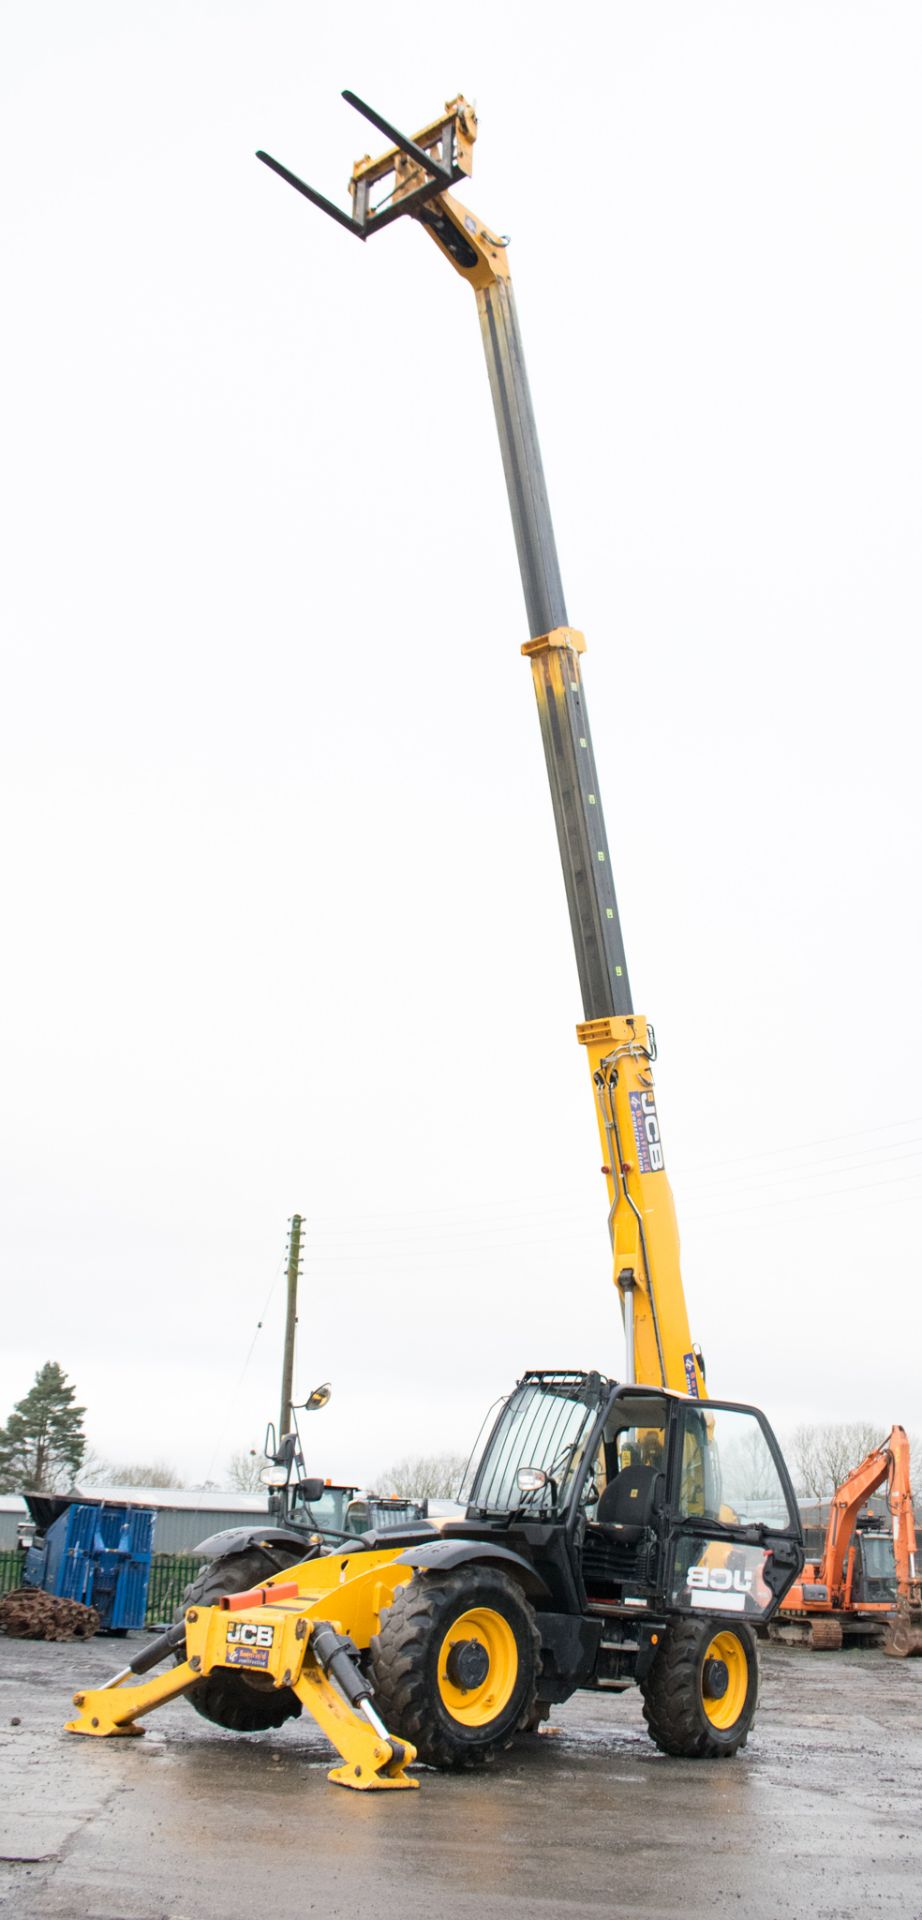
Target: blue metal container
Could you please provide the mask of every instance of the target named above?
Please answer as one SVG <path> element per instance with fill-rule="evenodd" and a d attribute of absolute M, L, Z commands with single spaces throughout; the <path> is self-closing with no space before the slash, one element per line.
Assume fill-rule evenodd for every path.
<path fill-rule="evenodd" d="M 39 1525 L 45 1528 L 28 1551 L 23 1574 L 24 1583 L 95 1608 L 100 1615 L 101 1631 L 120 1632 L 144 1626 L 155 1517 L 154 1510 L 96 1502 L 54 1500 L 57 1516 L 48 1522 L 52 1501 L 40 1501 L 45 1513 L 36 1512 L 40 1500 L 25 1496 Z"/>

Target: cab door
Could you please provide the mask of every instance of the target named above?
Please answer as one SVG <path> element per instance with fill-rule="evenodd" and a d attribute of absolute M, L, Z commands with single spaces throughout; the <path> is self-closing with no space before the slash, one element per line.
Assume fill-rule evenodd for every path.
<path fill-rule="evenodd" d="M 667 1601 L 672 1609 L 690 1614 L 734 1615 L 754 1625 L 769 1620 L 800 1571 L 803 1560 L 803 1540 L 795 1498 L 778 1444 L 764 1416 L 755 1408 L 711 1401 L 675 1405 L 669 1493 L 670 1542 L 667 1560 Z"/>

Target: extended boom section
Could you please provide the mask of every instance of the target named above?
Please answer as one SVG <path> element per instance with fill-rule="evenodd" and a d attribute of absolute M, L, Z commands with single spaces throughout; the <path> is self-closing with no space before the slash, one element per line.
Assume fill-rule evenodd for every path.
<path fill-rule="evenodd" d="M 473 108 L 460 97 L 447 104 L 443 116 L 409 139 L 348 91 L 343 97 L 394 142 L 384 156 L 357 161 L 350 184 L 354 212 L 348 216 L 263 153 L 259 157 L 363 240 L 404 212 L 415 218 L 475 294 L 517 550 L 530 636 L 522 648 L 532 670 L 584 1014 L 577 1038 L 587 1047 L 608 1191 L 614 1277 L 624 1311 L 628 1377 L 704 1397 L 705 1385 L 700 1352 L 691 1340 L 680 1267 L 678 1231 L 656 1114 L 651 1064 L 655 1054 L 647 1024 L 634 1010 L 580 665 L 586 641 L 569 623 L 509 267 L 507 242 L 445 190 L 471 168 L 477 121 Z"/>

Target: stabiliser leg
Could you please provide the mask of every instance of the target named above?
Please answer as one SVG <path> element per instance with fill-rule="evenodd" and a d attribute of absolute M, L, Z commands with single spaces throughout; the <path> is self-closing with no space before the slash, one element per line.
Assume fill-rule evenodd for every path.
<path fill-rule="evenodd" d="M 146 1684 L 128 1687 L 124 1682 L 130 1669 L 115 1677 L 102 1688 L 76 1693 L 72 1701 L 80 1711 L 77 1718 L 66 1723 L 66 1731 L 99 1737 L 143 1734 L 147 1729 L 135 1723 L 140 1716 L 188 1690 L 201 1677 L 198 1669 L 193 1669 L 188 1660 Z"/>
<path fill-rule="evenodd" d="M 144 1728 L 137 1724 L 141 1716 L 189 1690 L 214 1669 L 223 1667 L 238 1674 L 252 1670 L 272 1679 L 277 1687 L 290 1687 L 339 1752 L 344 1763 L 331 1771 L 329 1779 L 354 1790 L 416 1788 L 419 1782 L 406 1773 L 416 1756 L 415 1748 L 388 1733 L 371 1703 L 371 1687 L 359 1670 L 354 1642 L 326 1621 L 312 1619 L 297 1600 L 288 1603 L 256 1605 L 230 1612 L 218 1606 L 190 1609 L 183 1627 L 162 1635 L 102 1687 L 73 1695 L 78 1716 L 67 1723 L 67 1731 L 97 1737 L 143 1734 Z M 178 1651 L 185 1636 L 187 1659 L 142 1684 L 127 1685 L 131 1677 L 143 1673 Z"/>
<path fill-rule="evenodd" d="M 390 1735 L 371 1704 L 371 1687 L 357 1666 L 357 1650 L 351 1640 L 325 1621 L 313 1621 L 308 1655 L 295 1688 L 299 1698 L 342 1755 L 345 1764 L 330 1771 L 331 1782 L 356 1790 L 418 1786 L 418 1781 L 407 1776 L 406 1767 L 416 1758 L 416 1749 Z"/>

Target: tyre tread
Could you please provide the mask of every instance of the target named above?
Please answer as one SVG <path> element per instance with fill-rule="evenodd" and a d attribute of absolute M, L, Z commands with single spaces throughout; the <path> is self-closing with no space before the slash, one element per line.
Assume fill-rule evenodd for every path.
<path fill-rule="evenodd" d="M 724 1733 L 703 1722 L 699 1698 L 699 1666 L 705 1634 L 709 1640 L 726 1622 L 679 1620 L 672 1626 L 646 1680 L 641 1683 L 644 1719 L 655 1745 L 668 1756 L 683 1758 L 729 1758 L 745 1744 L 755 1713 L 757 1687 L 749 1690 L 752 1695 L 735 1728 Z M 747 1649 L 751 1668 L 757 1669 L 757 1651 L 749 1628 L 734 1627 Z"/>
<path fill-rule="evenodd" d="M 518 1731 L 529 1723 L 534 1710 L 540 1664 L 540 1641 L 532 1610 L 516 1583 L 494 1568 L 467 1567 L 446 1575 L 417 1576 L 397 1593 L 371 1643 L 376 1705 L 389 1729 L 413 1744 L 421 1761 L 432 1766 L 452 1770 L 482 1766 L 510 1744 Z M 470 1731 L 450 1722 L 433 1694 L 429 1670 L 434 1635 L 448 1630 L 451 1614 L 496 1601 L 497 1592 L 510 1601 L 521 1633 L 520 1654 L 525 1647 L 525 1685 L 513 1716 L 494 1733 L 472 1738 Z"/>
<path fill-rule="evenodd" d="M 301 1704 L 292 1688 L 255 1689 L 240 1675 L 218 1668 L 192 1687 L 185 1696 L 195 1711 L 211 1723 L 235 1732 L 248 1733 L 277 1729 L 302 1712 Z M 190 1606 L 211 1605 L 224 1593 L 244 1591 L 278 1573 L 277 1562 L 256 1548 L 252 1549 L 208 1563 L 200 1574 L 184 1590 L 180 1619 Z M 298 1564 L 293 1556 L 289 1564 Z"/>

